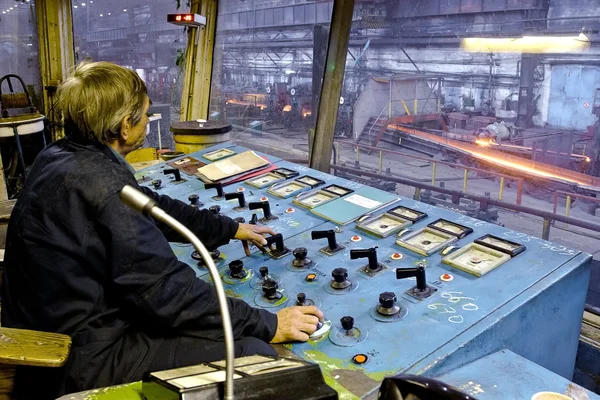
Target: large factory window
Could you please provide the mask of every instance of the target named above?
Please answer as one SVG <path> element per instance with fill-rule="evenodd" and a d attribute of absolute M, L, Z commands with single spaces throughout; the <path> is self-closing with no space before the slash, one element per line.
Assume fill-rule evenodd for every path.
<path fill-rule="evenodd" d="M 158 124 L 160 124 L 161 144 L 163 148 L 175 148 L 169 132 L 170 121 L 180 121 L 182 83 L 184 78 L 185 51 L 187 44 L 187 35 L 183 28 L 167 23 L 165 18 L 168 13 L 189 11 L 188 1 L 179 2 L 181 6 L 177 9 L 178 2 L 174 0 L 154 0 L 142 2 L 134 0 L 109 1 L 101 0 L 73 0 L 73 23 L 76 61 L 81 61 L 88 58 L 95 61 L 110 61 L 135 70 L 145 81 L 153 103 L 151 111 L 156 114 L 160 114 L 161 119 L 150 124 L 150 131 L 146 144 L 158 148 Z"/>
<path fill-rule="evenodd" d="M 22 78 L 35 105 L 38 109 L 42 109 L 42 94 L 37 35 L 35 10 L 33 1 L 17 2 L 10 0 L 0 0 L 0 77 L 10 74 L 16 74 Z M 4 94 L 9 89 L 6 82 L 3 86 Z M 15 90 L 20 91 L 20 85 L 15 85 Z"/>
<path fill-rule="evenodd" d="M 254 0 L 219 0 L 210 108 L 210 119 L 224 119 L 232 123 L 234 128 L 232 137 L 241 144 L 276 155 L 302 157 L 307 155 L 309 130 L 313 128 L 328 40 L 328 25 L 330 21 L 333 5 L 333 1 L 307 2 L 297 2 Z"/>
<path fill-rule="evenodd" d="M 360 168 L 383 174 L 376 182 L 408 198 L 415 196 L 415 187 L 392 184 L 384 178 L 388 174 L 443 188 L 444 193 L 421 189 L 421 201 L 461 210 L 469 216 L 500 224 L 539 237 L 542 233 L 542 218 L 518 214 L 491 206 L 482 208 L 479 201 L 457 200 L 460 192 L 565 215 L 600 223 L 600 201 L 595 199 L 600 189 L 600 49 L 600 2 L 587 0 L 518 0 L 394 1 L 356 1 L 342 92 L 345 102 L 340 106 L 335 140 L 341 151 L 337 161 L 354 168 L 357 161 Z M 555 221 L 549 238 L 569 247 L 596 253 L 599 243 L 586 231 Z M 289 27 L 280 34 L 288 35 Z"/>

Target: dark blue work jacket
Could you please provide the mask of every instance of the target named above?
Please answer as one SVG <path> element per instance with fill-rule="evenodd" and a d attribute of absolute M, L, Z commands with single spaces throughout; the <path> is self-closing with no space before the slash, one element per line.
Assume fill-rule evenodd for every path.
<path fill-rule="evenodd" d="M 191 268 L 177 259 L 168 241 L 179 241 L 180 237 L 164 225 L 134 211 L 120 201 L 119 192 L 125 184 L 135 187 L 154 199 L 162 209 L 182 222 L 196 234 L 209 249 L 225 244 L 235 235 L 238 225 L 228 217 L 214 215 L 207 210 L 199 210 L 138 185 L 133 175 L 118 160 L 106 145 L 78 144 L 67 138 L 51 144 L 38 155 L 11 216 L 8 230 L 2 288 L 2 326 L 68 334 L 74 339 L 68 363 L 53 379 L 61 383 L 51 395 L 71 392 L 108 383 L 117 375 L 123 381 L 130 379 L 127 372 L 138 368 L 160 341 L 135 340 L 135 332 L 145 332 L 155 337 L 184 335 L 219 341 L 223 337 L 218 301 L 212 286 L 198 279 Z M 275 314 L 253 308 L 242 301 L 229 298 L 235 339 L 251 335 L 268 342 L 273 338 L 277 327 Z"/>

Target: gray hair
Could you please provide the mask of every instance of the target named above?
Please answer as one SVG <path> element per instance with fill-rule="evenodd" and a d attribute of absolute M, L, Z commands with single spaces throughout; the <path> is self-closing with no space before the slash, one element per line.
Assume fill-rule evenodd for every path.
<path fill-rule="evenodd" d="M 112 143 L 119 138 L 122 120 L 130 114 L 134 126 L 142 120 L 147 92 L 145 84 L 138 74 L 133 71 L 109 62 L 94 62 L 84 61 L 76 66 L 71 76 L 60 85 L 57 92 L 59 105 L 62 110 L 67 134 L 74 138 L 84 139 L 107 144 Z"/>

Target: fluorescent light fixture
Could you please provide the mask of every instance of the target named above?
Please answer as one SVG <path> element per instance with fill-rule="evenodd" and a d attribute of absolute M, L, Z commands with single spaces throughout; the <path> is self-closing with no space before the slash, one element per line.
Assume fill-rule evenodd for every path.
<path fill-rule="evenodd" d="M 588 38 L 584 33 L 577 36 L 526 36 L 519 38 L 464 38 L 461 42 L 461 48 L 466 51 L 472 52 L 495 53 L 565 53 L 578 52 L 586 49 L 590 47 L 590 42 Z"/>
<path fill-rule="evenodd" d="M 76 5 L 75 5 L 72 7 L 76 9 L 79 7 Z"/>
<path fill-rule="evenodd" d="M 286 69 L 285 74 L 287 74 L 287 75 L 296 73 L 296 71 L 291 70 L 287 70 Z"/>
<path fill-rule="evenodd" d="M 103 14 L 100 14 L 100 17 L 103 17 Z"/>

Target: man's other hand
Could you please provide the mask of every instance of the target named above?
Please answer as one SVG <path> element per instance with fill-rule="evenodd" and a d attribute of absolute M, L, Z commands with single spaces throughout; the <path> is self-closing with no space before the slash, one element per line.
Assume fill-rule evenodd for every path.
<path fill-rule="evenodd" d="M 281 343 L 293 341 L 300 341 L 304 342 L 308 340 L 310 335 L 316 331 L 318 322 L 323 320 L 323 313 L 315 306 L 292 306 L 294 307 L 285 308 L 277 312 L 278 322 L 276 334 L 270 343 Z"/>
<path fill-rule="evenodd" d="M 252 242 L 264 246 L 268 244 L 264 236 L 266 234 L 275 235 L 276 233 L 269 227 L 265 226 L 248 224 L 244 223 L 240 223 L 237 231 L 234 238 L 240 240 L 248 240 Z"/>

